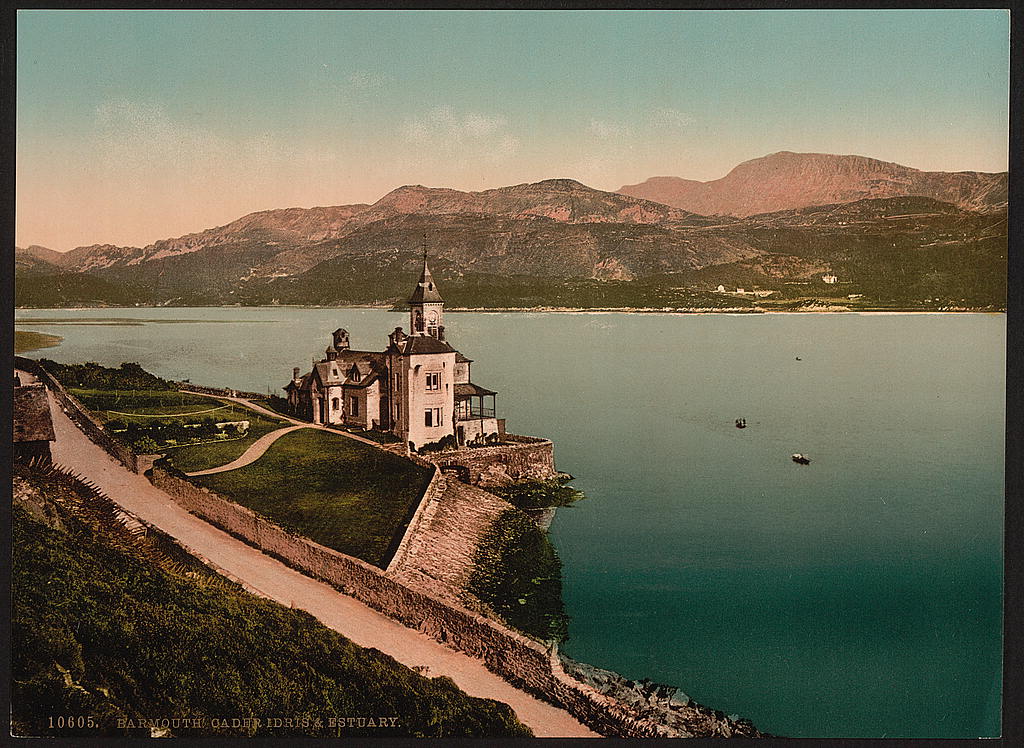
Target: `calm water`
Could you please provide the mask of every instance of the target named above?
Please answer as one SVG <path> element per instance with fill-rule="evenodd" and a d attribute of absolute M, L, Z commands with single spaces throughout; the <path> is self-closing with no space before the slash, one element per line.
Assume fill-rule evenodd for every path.
<path fill-rule="evenodd" d="M 1000 705 L 1005 317 L 985 315 L 927 316 L 797 315 L 449 314 L 449 340 L 473 360 L 473 381 L 499 391 L 498 406 L 512 431 L 553 437 L 559 468 L 573 473 L 589 500 L 558 513 L 551 534 L 565 564 L 565 597 L 573 621 L 566 654 L 628 675 L 678 685 L 699 702 L 752 719 L 762 730 L 794 736 L 980 737 L 999 734 Z M 349 328 L 354 348 L 382 349 L 389 329 L 406 322 L 405 315 L 358 309 L 229 309 L 19 311 L 26 328 L 63 335 L 63 345 L 33 354 L 70 362 L 92 360 L 109 365 L 131 360 L 164 377 L 278 393 L 294 367 L 320 357 L 334 327 Z M 809 454 L 811 466 L 791 463 L 792 452 Z M 737 417 L 747 418 L 746 431 L 732 426 Z"/>

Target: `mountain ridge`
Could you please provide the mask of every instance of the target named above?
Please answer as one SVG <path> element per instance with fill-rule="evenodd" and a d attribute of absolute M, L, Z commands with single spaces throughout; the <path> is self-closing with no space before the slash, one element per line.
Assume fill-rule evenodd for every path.
<path fill-rule="evenodd" d="M 709 216 L 638 197 L 597 190 L 572 179 L 551 179 L 476 192 L 412 185 L 397 187 L 372 204 L 275 209 L 247 214 L 228 224 L 137 248 L 100 244 L 77 248 L 59 257 L 45 248 L 16 249 L 17 304 L 43 306 L 67 303 L 148 303 L 196 305 L 238 303 L 389 304 L 401 299 L 409 276 L 416 273 L 425 235 L 436 275 L 464 306 L 514 305 L 530 298 L 545 306 L 547 297 L 565 299 L 564 305 L 699 305 L 687 296 L 728 283 L 746 287 L 806 284 L 829 273 L 855 279 L 883 299 L 950 297 L 950 303 L 976 298 L 986 306 L 1005 304 L 1006 208 L 988 205 L 984 213 L 930 196 L 895 195 L 892 179 L 870 194 L 842 186 L 884 168 L 898 177 L 897 166 L 859 157 L 807 190 L 805 197 L 840 197 L 827 203 L 756 212 L 743 217 Z M 999 181 L 968 175 L 974 182 L 956 188 L 952 197 L 972 205 L 998 195 Z M 761 182 L 776 154 L 738 170 L 748 186 Z M 807 172 L 807 160 L 790 153 L 804 164 L 788 174 Z M 796 286 L 776 289 L 782 296 L 798 293 Z M 834 162 L 827 154 L 810 171 Z"/>
<path fill-rule="evenodd" d="M 722 178 L 704 182 L 669 176 L 652 177 L 641 183 L 622 186 L 617 192 L 654 201 L 704 215 L 727 215 L 738 217 L 823 204 L 843 203 L 867 197 L 925 196 L 948 202 L 968 210 L 997 210 L 1007 204 L 1007 172 L 990 173 L 974 171 L 944 172 L 924 171 L 864 156 L 780 151 L 740 163 Z"/>

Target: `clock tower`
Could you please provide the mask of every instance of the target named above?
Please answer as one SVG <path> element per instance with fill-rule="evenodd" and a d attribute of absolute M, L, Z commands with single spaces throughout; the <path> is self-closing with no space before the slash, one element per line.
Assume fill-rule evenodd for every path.
<path fill-rule="evenodd" d="M 435 338 L 440 338 L 443 327 L 443 300 L 438 291 L 427 264 L 426 247 L 424 242 L 423 268 L 420 279 L 409 300 L 410 310 L 410 328 L 413 336 L 428 335 Z"/>

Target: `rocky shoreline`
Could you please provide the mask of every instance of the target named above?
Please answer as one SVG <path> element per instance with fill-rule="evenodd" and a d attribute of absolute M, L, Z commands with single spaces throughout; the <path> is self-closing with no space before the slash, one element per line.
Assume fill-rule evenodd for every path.
<path fill-rule="evenodd" d="M 748 720 L 735 715 L 728 715 L 695 702 L 679 688 L 646 680 L 634 681 L 626 678 L 617 673 L 587 664 L 574 661 L 562 655 L 558 655 L 564 670 L 570 676 L 618 702 L 644 719 L 663 725 L 667 730 L 666 737 L 732 737 L 751 738 L 776 737 L 760 731 Z"/>

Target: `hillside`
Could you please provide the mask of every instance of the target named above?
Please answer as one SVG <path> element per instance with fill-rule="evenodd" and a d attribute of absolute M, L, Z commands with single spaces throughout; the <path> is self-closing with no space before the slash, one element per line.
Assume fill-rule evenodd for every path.
<path fill-rule="evenodd" d="M 1001 208 L 1007 204 L 1007 173 L 956 172 L 925 172 L 897 164 L 854 155 L 838 155 L 814 153 L 795 153 L 783 151 L 739 164 L 721 179 L 703 182 L 673 177 L 654 177 L 639 184 L 622 186 L 617 192 L 706 215 L 726 215 L 743 217 L 755 214 L 871 198 L 922 196 L 950 203 L 966 210 L 985 211 Z"/>
<path fill-rule="evenodd" d="M 101 245 L 74 249 L 54 264 L 46 251 L 16 250 L 16 303 L 20 306 L 66 306 L 76 304 L 264 305 L 277 304 L 401 304 L 417 272 L 424 239 L 450 305 L 472 307 L 568 306 L 575 307 L 748 307 L 750 299 L 709 295 L 718 285 L 755 285 L 776 291 L 775 299 L 835 294 L 840 288 L 794 288 L 831 272 L 841 274 L 846 296 L 859 293 L 882 308 L 962 307 L 1005 308 L 1007 237 L 1004 176 L 969 173 L 939 176 L 869 159 L 811 154 L 777 154 L 736 167 L 729 175 L 732 199 L 745 217 L 708 216 L 635 197 L 596 190 L 566 178 L 476 192 L 407 185 L 392 191 L 373 204 L 266 211 L 247 215 L 228 225 L 138 248 Z M 886 196 L 913 183 L 942 196 Z M 713 183 L 685 183 L 685 190 L 704 189 Z M 800 204 L 781 209 L 770 207 L 781 201 Z M 828 198 L 826 205 L 804 204 Z"/>
<path fill-rule="evenodd" d="M 446 677 L 423 677 L 376 650 L 359 648 L 306 613 L 252 596 L 211 571 L 157 532 L 136 532 L 118 516 L 114 506 L 77 481 L 57 471 L 18 467 L 15 476 L 12 642 L 12 733 L 21 736 L 149 737 L 153 736 L 396 737 L 498 737 L 530 735 L 507 705 L 468 696 Z M 397 717 L 388 727 L 330 727 L 328 717 Z M 201 726 L 151 730 L 139 720 L 187 718 L 201 720 Z M 268 716 L 308 720 L 308 726 L 267 726 Z M 62 721 L 72 716 L 84 719 L 70 728 Z M 225 720 L 225 727 L 213 725 L 213 718 Z M 259 718 L 260 726 L 242 718 Z"/>

